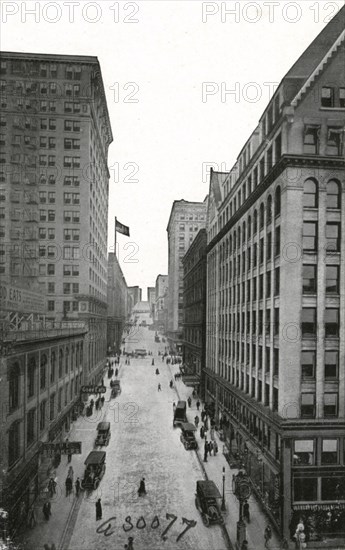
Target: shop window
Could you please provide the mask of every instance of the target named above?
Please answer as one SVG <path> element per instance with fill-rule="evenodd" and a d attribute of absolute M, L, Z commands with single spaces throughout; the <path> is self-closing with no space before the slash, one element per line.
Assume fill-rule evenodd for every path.
<path fill-rule="evenodd" d="M 294 444 L 293 465 L 315 465 L 315 443 L 313 439 L 309 440 L 295 440 Z"/>
<path fill-rule="evenodd" d="M 9 374 L 9 407 L 10 411 L 14 410 L 19 407 L 20 377 L 20 368 L 19 363 L 15 363 L 15 364 L 11 366 Z"/>
<path fill-rule="evenodd" d="M 325 393 L 324 396 L 324 416 L 327 417 L 337 417 L 338 415 L 338 394 L 336 393 Z"/>
<path fill-rule="evenodd" d="M 318 204 L 318 188 L 317 183 L 314 179 L 310 178 L 309 178 L 305 181 L 304 185 L 303 196 L 303 207 L 316 208 L 317 208 Z"/>
<path fill-rule="evenodd" d="M 341 207 L 341 189 L 340 184 L 338 181 L 334 180 L 330 180 L 327 184 L 327 208 L 334 209 L 340 209 Z"/>
<path fill-rule="evenodd" d="M 316 308 L 303 308 L 302 311 L 301 321 L 302 337 L 307 338 L 314 338 L 316 335 Z"/>
<path fill-rule="evenodd" d="M 333 464 L 337 464 L 338 462 L 338 440 L 336 439 L 323 439 L 322 442 L 321 463 L 322 465 Z"/>
<path fill-rule="evenodd" d="M 317 478 L 305 478 L 307 477 L 297 478 L 295 476 L 293 485 L 294 487 L 294 501 L 298 502 L 299 501 L 317 501 Z"/>
<path fill-rule="evenodd" d="M 304 418 L 314 418 L 315 416 L 315 394 L 313 393 L 302 393 L 301 396 L 301 417 Z"/>
<path fill-rule="evenodd" d="M 321 500 L 326 501 L 334 501 L 345 500 L 345 486 L 344 479 L 340 477 L 321 477 Z"/>
<path fill-rule="evenodd" d="M 316 351 L 308 351 L 304 350 L 306 351 L 302 351 L 301 363 L 302 377 L 304 379 L 309 378 L 313 379 L 315 376 L 316 355 Z"/>
<path fill-rule="evenodd" d="M 325 380 L 334 380 L 338 378 L 339 353 L 338 351 L 329 350 L 325 350 Z"/>
<path fill-rule="evenodd" d="M 330 308 L 325 310 L 325 337 L 331 337 L 329 338 L 335 337 L 339 337 L 339 310 L 337 309 L 330 309 Z"/>
<path fill-rule="evenodd" d="M 9 467 L 13 465 L 20 457 L 20 421 L 15 421 L 11 426 L 8 432 L 8 463 Z"/>

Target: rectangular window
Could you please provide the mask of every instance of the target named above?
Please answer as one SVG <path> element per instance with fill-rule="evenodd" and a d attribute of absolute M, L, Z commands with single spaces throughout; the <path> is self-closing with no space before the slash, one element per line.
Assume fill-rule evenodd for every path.
<path fill-rule="evenodd" d="M 340 89 L 339 87 L 339 105 L 341 108 L 345 108 L 345 88 L 341 87 Z"/>
<path fill-rule="evenodd" d="M 338 375 L 339 355 L 339 351 L 327 350 L 325 352 L 325 380 L 334 380 L 338 379 Z"/>
<path fill-rule="evenodd" d="M 304 350 L 306 351 L 302 351 L 301 363 L 302 379 L 314 379 L 315 377 L 316 354 L 316 351 L 308 351 Z"/>
<path fill-rule="evenodd" d="M 317 269 L 316 265 L 303 265 L 303 294 L 316 294 L 317 288 Z"/>
<path fill-rule="evenodd" d="M 309 154 L 318 154 L 319 150 L 319 145 L 320 125 L 306 125 L 304 129 L 304 153 Z"/>
<path fill-rule="evenodd" d="M 316 316 L 317 312 L 316 308 L 303 308 L 302 311 L 301 321 L 302 337 L 307 338 L 312 338 L 316 337 Z"/>
<path fill-rule="evenodd" d="M 295 477 L 293 485 L 294 487 L 294 500 L 298 502 L 299 501 L 317 501 L 317 478 L 308 478 L 304 477 L 300 478 Z"/>
<path fill-rule="evenodd" d="M 327 267 L 326 265 L 326 294 L 339 294 L 339 266 L 332 265 L 328 265 Z"/>
<path fill-rule="evenodd" d="M 48 300 L 48 311 L 55 311 L 55 302 L 51 300 Z"/>
<path fill-rule="evenodd" d="M 337 417 L 338 415 L 338 394 L 336 393 L 325 393 L 324 396 L 324 416 L 327 417 Z"/>
<path fill-rule="evenodd" d="M 280 269 L 279 267 L 275 269 L 275 293 L 274 291 L 275 296 L 278 296 L 280 293 Z"/>
<path fill-rule="evenodd" d="M 294 446 L 293 465 L 314 465 L 315 461 L 314 440 L 294 440 Z"/>
<path fill-rule="evenodd" d="M 326 223 L 326 238 L 327 242 L 326 246 L 326 250 L 330 252 L 340 252 L 340 223 L 334 222 L 328 222 L 330 223 Z"/>
<path fill-rule="evenodd" d="M 314 418 L 315 416 L 315 394 L 313 393 L 302 393 L 301 396 L 301 417 L 304 418 Z"/>
<path fill-rule="evenodd" d="M 336 439 L 323 439 L 322 442 L 321 463 L 322 465 L 333 464 L 337 464 L 338 462 L 338 440 Z"/>
<path fill-rule="evenodd" d="M 317 222 L 304 222 L 303 225 L 303 250 L 306 251 L 316 252 L 317 250 Z"/>
<path fill-rule="evenodd" d="M 341 156 L 343 152 L 343 141 L 344 129 L 341 127 L 328 127 L 327 132 L 327 147 L 326 154 L 333 156 Z"/>
<path fill-rule="evenodd" d="M 324 107 L 334 107 L 334 88 L 330 87 L 322 87 L 321 94 L 321 106 Z"/>
<path fill-rule="evenodd" d="M 333 309 L 327 308 L 325 311 L 325 337 L 335 338 L 339 337 L 339 310 L 337 309 Z"/>
<path fill-rule="evenodd" d="M 280 226 L 279 226 L 275 228 L 275 256 L 279 256 L 280 254 L 280 244 L 281 246 L 280 239 Z"/>

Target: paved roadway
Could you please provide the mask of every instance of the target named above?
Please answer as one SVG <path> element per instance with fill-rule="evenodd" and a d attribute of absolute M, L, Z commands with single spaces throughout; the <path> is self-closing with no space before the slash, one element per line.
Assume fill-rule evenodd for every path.
<path fill-rule="evenodd" d="M 142 348 L 152 351 L 155 365 L 151 366 L 152 356 L 142 359 L 131 359 L 129 366 L 122 364 L 119 375 L 123 392 L 118 398 L 110 400 L 102 410 L 102 417 L 111 423 L 112 434 L 109 446 L 105 447 L 107 455 L 105 474 L 97 491 L 79 498 L 72 507 L 67 528 L 62 538 L 61 550 L 123 549 L 130 535 L 134 540 L 134 550 L 195 550 L 224 550 L 228 547 L 219 526 L 205 527 L 195 506 L 195 484 L 198 479 L 204 479 L 195 452 L 185 450 L 179 438 L 180 430 L 172 427 L 173 402 L 178 400 L 175 391 L 169 388 L 170 370 L 158 355 L 158 348 L 164 350 L 164 344 L 155 344 L 154 332 L 142 327 L 137 327 L 127 337 L 126 350 Z M 83 459 L 93 447 L 96 426 L 96 422 L 83 428 L 88 439 L 83 448 Z M 102 521 L 95 521 L 95 500 L 101 498 L 103 509 Z M 147 496 L 142 497 L 136 495 L 141 477 L 146 479 Z M 196 526 L 191 528 L 177 541 L 178 537 L 186 527 L 181 518 L 196 521 Z M 166 519 L 166 513 L 178 517 L 164 537 L 164 532 L 173 518 Z M 110 525 L 108 533 L 97 533 L 97 527 L 101 531 Z M 123 527 L 130 528 L 130 519 L 134 527 L 126 533 Z M 162 392 L 157 392 L 158 381 L 162 386 Z M 154 373 L 157 365 L 160 371 L 159 377 Z M 157 527 L 157 520 L 151 525 L 156 515 L 160 521 Z M 109 389 L 106 396 L 109 400 Z M 105 378 L 107 386 L 109 381 Z"/>

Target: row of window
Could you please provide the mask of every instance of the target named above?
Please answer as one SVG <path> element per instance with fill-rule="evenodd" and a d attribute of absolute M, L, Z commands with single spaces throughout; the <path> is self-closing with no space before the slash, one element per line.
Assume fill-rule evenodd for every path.
<path fill-rule="evenodd" d="M 318 448 L 316 439 L 300 439 L 294 440 L 293 459 L 293 464 L 296 466 L 310 466 L 319 465 L 340 464 L 340 441 L 336 438 L 331 439 L 327 438 L 323 438 L 320 443 L 320 448 Z"/>
<path fill-rule="evenodd" d="M 341 108 L 345 108 L 345 87 L 341 87 L 337 88 L 329 86 L 323 86 L 321 92 L 321 106 L 328 108 L 335 108 L 339 107 Z"/>
<path fill-rule="evenodd" d="M 316 350 L 303 350 L 301 353 L 301 369 L 302 379 L 306 379 L 315 380 L 316 376 L 317 359 L 317 355 Z M 339 376 L 339 350 L 325 350 L 324 359 L 324 380 L 337 380 Z"/>
<path fill-rule="evenodd" d="M 41 96 L 64 97 L 62 96 L 79 98 L 81 94 L 85 90 L 81 90 L 81 85 L 77 84 L 50 82 L 46 82 L 14 80 L 0 80 L 0 90 L 3 95 L 7 93 L 9 95 L 14 96 L 21 95 L 19 96 L 35 94 L 36 98 L 40 94 Z"/>
<path fill-rule="evenodd" d="M 308 295 L 317 293 L 317 280 L 318 270 L 317 265 L 303 265 L 302 277 L 303 293 Z M 325 282 L 325 290 L 326 294 L 339 294 L 340 290 L 340 266 L 334 265 L 326 265 Z"/>
<path fill-rule="evenodd" d="M 326 147 L 325 155 L 333 156 L 342 156 L 344 147 L 343 136 L 344 130 L 342 126 L 327 126 Z M 309 154 L 320 154 L 321 136 L 321 124 L 307 124 L 304 128 L 304 153 Z"/>
<path fill-rule="evenodd" d="M 29 78 L 39 76 L 41 77 L 60 78 L 64 77 L 68 80 L 81 80 L 82 70 L 81 66 L 75 65 L 64 65 L 53 62 L 47 62 L 12 60 L 6 60 L 2 59 L 0 67 L 0 75 L 11 74 L 19 74 L 21 75 L 26 74 Z"/>

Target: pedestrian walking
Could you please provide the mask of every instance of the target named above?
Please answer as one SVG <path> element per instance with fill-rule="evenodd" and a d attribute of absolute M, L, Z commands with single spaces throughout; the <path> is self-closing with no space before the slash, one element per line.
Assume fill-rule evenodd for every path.
<path fill-rule="evenodd" d="M 198 399 L 196 403 L 197 408 L 198 412 L 200 407 L 200 402 Z"/>
<path fill-rule="evenodd" d="M 162 357 L 162 362 L 164 362 L 164 354 Z"/>
<path fill-rule="evenodd" d="M 101 499 L 99 498 L 95 504 L 96 512 L 96 521 L 101 520 L 102 518 L 102 510 Z"/>
<path fill-rule="evenodd" d="M 211 427 L 210 434 L 211 440 L 214 441 L 215 437 L 214 439 L 215 432 L 215 428 L 213 427 Z"/>
<path fill-rule="evenodd" d="M 158 391 L 161 391 L 161 385 L 159 382 L 158 387 Z"/>
<path fill-rule="evenodd" d="M 65 481 L 66 493 L 66 497 L 68 497 L 72 490 L 72 482 L 71 478 L 67 477 Z"/>
<path fill-rule="evenodd" d="M 44 516 L 47 521 L 50 519 L 51 513 L 51 505 L 49 501 L 48 501 L 44 503 L 43 508 L 43 512 Z"/>
<path fill-rule="evenodd" d="M 146 494 L 147 493 L 146 491 L 145 478 L 143 477 L 140 482 L 139 488 L 138 491 L 138 495 L 141 496 Z"/>
<path fill-rule="evenodd" d="M 196 428 L 198 428 L 199 421 L 199 417 L 197 416 L 195 416 L 194 421 Z"/>
<path fill-rule="evenodd" d="M 189 396 L 187 400 L 188 402 L 188 406 L 191 407 L 192 401 L 191 397 Z"/>
<path fill-rule="evenodd" d="M 216 440 L 214 440 L 213 445 L 213 446 L 214 453 L 215 457 L 218 452 L 218 445 Z"/>
<path fill-rule="evenodd" d="M 243 516 L 245 520 L 249 523 L 250 521 L 250 517 L 249 504 L 247 500 L 245 500 L 243 507 Z"/>
<path fill-rule="evenodd" d="M 175 413 L 176 409 L 176 405 L 174 401 L 173 403 L 173 413 Z"/>
<path fill-rule="evenodd" d="M 272 537 L 272 531 L 270 526 L 268 525 L 267 525 L 264 532 L 265 548 L 268 548 L 268 543 Z"/>
<path fill-rule="evenodd" d="M 70 463 L 72 459 L 72 454 L 70 448 L 68 448 L 67 457 L 68 463 Z"/>
<path fill-rule="evenodd" d="M 116 378 L 118 375 L 118 368 L 116 368 L 115 373 Z"/>
<path fill-rule="evenodd" d="M 204 450 L 204 462 L 207 462 L 207 457 L 209 449 L 207 440 L 205 441 Z"/>
<path fill-rule="evenodd" d="M 55 482 L 54 478 L 51 477 L 48 484 L 48 488 L 50 495 L 50 497 L 54 497 L 53 496 L 56 492 L 56 487 L 57 483 Z"/>
<path fill-rule="evenodd" d="M 200 431 L 200 436 L 202 440 L 204 437 L 204 428 L 205 427 L 201 426 Z"/>
<path fill-rule="evenodd" d="M 101 398 L 101 404 L 103 408 L 103 406 L 105 401 L 105 397 L 103 395 Z"/>
<path fill-rule="evenodd" d="M 81 486 L 79 477 L 78 477 L 75 483 L 75 487 L 76 495 L 77 499 L 79 497 L 80 491 Z"/>
<path fill-rule="evenodd" d="M 201 419 L 203 423 L 206 415 L 206 413 L 203 409 L 201 412 Z"/>
<path fill-rule="evenodd" d="M 73 468 L 71 465 L 68 470 L 68 477 L 71 478 L 73 484 L 74 472 Z"/>
<path fill-rule="evenodd" d="M 247 540 L 243 540 L 241 547 L 241 550 L 248 550 L 248 542 Z"/>
<path fill-rule="evenodd" d="M 195 389 L 193 389 L 192 396 L 194 399 L 196 397 L 196 393 Z"/>
<path fill-rule="evenodd" d="M 37 522 L 34 506 L 32 505 L 29 510 L 27 518 L 27 526 L 31 529 L 36 526 Z"/>
<path fill-rule="evenodd" d="M 208 446 L 210 457 L 213 450 L 213 444 L 212 439 L 211 441 L 209 441 Z"/>
<path fill-rule="evenodd" d="M 124 546 L 125 550 L 134 550 L 133 543 L 133 539 L 134 541 L 133 537 L 128 537 L 128 544 L 125 544 Z"/>

